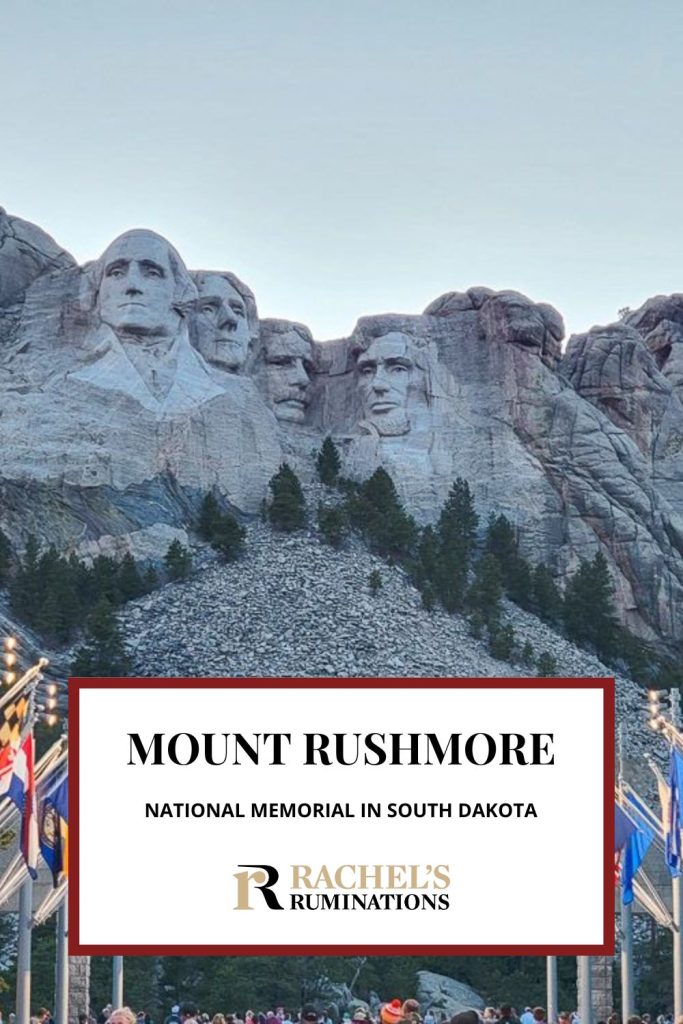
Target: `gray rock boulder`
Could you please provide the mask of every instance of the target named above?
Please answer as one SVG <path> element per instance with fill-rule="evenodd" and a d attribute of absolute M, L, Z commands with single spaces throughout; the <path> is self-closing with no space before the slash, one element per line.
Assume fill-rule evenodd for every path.
<path fill-rule="evenodd" d="M 22 295 L 33 281 L 43 274 L 58 270 L 62 270 L 75 265 L 74 259 L 45 232 L 34 224 L 9 214 L 0 206 L 0 307 L 15 301 Z"/>
<path fill-rule="evenodd" d="M 467 1009 L 483 1010 L 485 1005 L 481 997 L 469 986 L 449 977 L 429 971 L 422 970 L 417 972 L 417 986 L 416 997 L 420 1004 L 422 1014 L 430 1009 L 436 1015 L 443 1013 L 449 1018 L 455 1014 Z"/>

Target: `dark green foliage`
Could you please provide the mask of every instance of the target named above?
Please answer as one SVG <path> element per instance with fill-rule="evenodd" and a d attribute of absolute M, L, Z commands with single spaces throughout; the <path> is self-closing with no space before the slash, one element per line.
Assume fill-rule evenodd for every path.
<path fill-rule="evenodd" d="M 159 583 L 159 576 L 154 566 L 150 565 L 144 570 L 143 581 L 145 589 L 145 593 L 149 593 L 158 587 Z"/>
<path fill-rule="evenodd" d="M 491 513 L 488 523 L 484 551 L 495 556 L 500 564 L 503 586 L 509 598 L 522 607 L 530 609 L 532 605 L 532 568 L 519 552 L 516 532 L 506 516 Z"/>
<path fill-rule="evenodd" d="M 271 498 L 268 508 L 268 519 L 275 529 L 286 532 L 292 532 L 302 528 L 305 524 L 305 500 L 299 479 L 287 463 L 283 463 L 278 472 L 270 481 Z"/>
<path fill-rule="evenodd" d="M 88 677 L 101 676 L 125 676 L 129 670 L 129 662 L 114 611 L 107 599 L 102 597 L 86 622 L 85 643 L 77 650 L 71 671 L 71 675 Z"/>
<path fill-rule="evenodd" d="M 558 669 L 556 659 L 551 653 L 546 651 L 539 654 L 536 664 L 537 672 L 537 676 L 541 678 L 556 676 Z"/>
<path fill-rule="evenodd" d="M 231 513 L 222 511 L 213 493 L 208 492 L 202 502 L 198 524 L 198 532 L 202 538 L 210 543 L 213 548 L 221 554 L 225 561 L 234 561 L 243 553 L 246 536 L 246 531 Z M 190 563 L 184 576 L 176 576 L 171 578 L 186 578 L 191 568 L 191 557 L 188 552 Z M 177 560 L 178 555 L 174 553 L 174 560 Z"/>
<path fill-rule="evenodd" d="M 520 659 L 523 665 L 530 667 L 535 664 L 535 651 L 531 642 L 526 640 L 522 648 L 520 654 Z"/>
<path fill-rule="evenodd" d="M 14 554 L 9 540 L 2 530 L 0 530 L 0 585 L 4 585 L 7 581 L 10 569 L 14 560 Z"/>
<path fill-rule="evenodd" d="M 143 595 L 146 590 L 141 574 L 135 561 L 130 553 L 126 553 L 119 566 L 118 573 L 118 587 L 120 600 L 124 602 L 134 599 Z"/>
<path fill-rule="evenodd" d="M 349 494 L 347 505 L 350 519 L 355 528 L 359 530 L 372 550 L 383 556 L 398 559 L 409 558 L 417 541 L 417 528 L 413 519 L 405 511 L 390 476 L 383 468 L 379 468 L 372 475 Z"/>
<path fill-rule="evenodd" d="M 547 565 L 539 562 L 532 571 L 532 609 L 542 620 L 555 623 L 559 622 L 562 616 L 562 596 Z"/>
<path fill-rule="evenodd" d="M 375 597 L 382 588 L 383 584 L 381 574 L 376 568 L 370 574 L 368 578 L 368 584 L 370 592 Z"/>
<path fill-rule="evenodd" d="M 445 609 L 451 613 L 463 607 L 467 586 L 467 579 L 475 543 L 478 518 L 474 508 L 474 500 L 468 484 L 464 479 L 457 478 L 443 507 L 435 530 L 436 542 L 434 554 L 433 576 L 434 589 Z"/>
<path fill-rule="evenodd" d="M 120 563 L 109 557 L 97 556 L 90 569 L 73 554 L 67 558 L 59 555 L 55 547 L 51 545 L 40 555 L 35 538 L 30 537 L 10 588 L 10 598 L 12 609 L 17 616 L 50 640 L 59 643 L 65 643 L 73 639 L 86 618 L 101 598 L 105 598 L 111 606 L 115 606 L 148 592 L 150 580 L 142 578 L 139 569 L 131 555 L 127 554 Z"/>
<path fill-rule="evenodd" d="M 325 541 L 337 550 L 342 547 L 348 528 L 347 514 L 342 506 L 326 506 L 320 503 L 318 507 L 318 527 Z"/>
<path fill-rule="evenodd" d="M 328 486 L 334 485 L 338 477 L 341 466 L 341 462 L 338 450 L 332 439 L 328 435 L 325 439 L 317 456 L 316 463 L 318 474 L 322 483 Z"/>
<path fill-rule="evenodd" d="M 427 611 L 432 611 L 436 605 L 436 595 L 431 584 L 427 583 L 421 588 L 422 606 Z"/>
<path fill-rule="evenodd" d="M 609 660 L 617 654 L 619 632 L 613 600 L 613 587 L 606 559 L 599 551 L 592 561 L 581 560 L 579 569 L 567 585 L 564 602 L 564 622 L 568 637 L 577 643 L 592 647 L 601 658 Z"/>
<path fill-rule="evenodd" d="M 482 639 L 486 623 L 485 619 L 481 612 L 476 610 L 468 616 L 471 635 L 476 639 Z"/>
<path fill-rule="evenodd" d="M 513 627 L 509 624 L 505 624 L 491 629 L 489 635 L 489 653 L 495 658 L 505 661 L 511 661 L 515 650 L 515 636 Z"/>
<path fill-rule="evenodd" d="M 475 568 L 475 577 L 468 594 L 468 602 L 473 609 L 479 612 L 491 630 L 498 624 L 501 612 L 500 605 L 502 594 L 502 575 L 499 563 L 496 557 L 490 553 L 480 559 Z"/>
<path fill-rule="evenodd" d="M 220 514 L 220 509 L 217 500 L 212 492 L 207 492 L 201 504 L 197 528 L 200 537 L 204 540 L 211 541 L 215 524 Z"/>
<path fill-rule="evenodd" d="M 220 553 L 225 561 L 234 561 L 243 553 L 246 536 L 246 529 L 240 525 L 232 514 L 223 512 L 214 524 L 211 542 L 212 547 Z"/>
<path fill-rule="evenodd" d="M 178 539 L 174 539 L 171 543 L 164 557 L 164 562 L 168 575 L 171 580 L 183 580 L 187 578 L 191 571 L 192 565 L 192 557 L 190 551 L 182 545 Z"/>

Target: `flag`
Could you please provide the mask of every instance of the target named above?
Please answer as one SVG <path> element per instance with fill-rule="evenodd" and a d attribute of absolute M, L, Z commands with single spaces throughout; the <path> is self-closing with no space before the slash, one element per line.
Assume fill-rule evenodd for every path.
<path fill-rule="evenodd" d="M 32 732 L 28 732 L 15 756 L 13 772 L 7 794 L 19 809 L 22 818 L 20 848 L 30 874 L 33 878 L 37 878 L 38 840 L 34 760 L 34 741 Z"/>
<path fill-rule="evenodd" d="M 633 883 L 634 878 L 641 866 L 654 837 L 654 833 L 643 819 L 639 819 L 636 826 L 629 836 L 622 856 L 621 871 L 622 901 L 625 906 L 634 900 Z"/>
<path fill-rule="evenodd" d="M 669 774 L 668 787 L 664 783 L 659 783 L 660 797 L 662 802 L 663 820 L 665 836 L 665 856 L 671 877 L 680 876 L 683 865 L 683 853 L 681 845 L 681 789 L 683 785 L 683 758 L 677 750 L 672 748 Z"/>
<path fill-rule="evenodd" d="M 614 850 L 615 854 L 621 851 L 627 842 L 636 827 L 619 805 L 615 803 L 615 820 L 614 843 Z"/>
<path fill-rule="evenodd" d="M 57 887 L 63 879 L 68 877 L 68 775 L 64 769 L 41 799 L 40 826 L 40 851 L 52 874 L 54 886 Z"/>
<path fill-rule="evenodd" d="M 30 704 L 30 697 L 25 691 L 15 699 L 0 707 L 0 798 L 8 794 L 14 770 L 14 766 L 17 753 L 21 745 L 22 736 L 28 723 Z"/>

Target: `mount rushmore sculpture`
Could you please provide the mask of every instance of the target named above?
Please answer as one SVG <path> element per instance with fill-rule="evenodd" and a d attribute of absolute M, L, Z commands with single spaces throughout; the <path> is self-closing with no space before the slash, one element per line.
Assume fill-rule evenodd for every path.
<path fill-rule="evenodd" d="M 550 565 L 560 582 L 600 549 L 609 560 L 623 621 L 639 635 L 680 642 L 683 632 L 683 296 L 657 297 L 616 324 L 572 337 L 563 355 L 564 324 L 557 310 L 512 291 L 472 288 L 438 297 L 421 315 L 386 314 L 361 318 L 349 337 L 320 343 L 302 323 L 259 318 L 254 294 L 229 270 L 188 270 L 174 246 L 151 230 L 130 230 L 111 242 L 100 258 L 81 267 L 40 229 L 0 210 L 0 508 L 3 528 L 19 548 L 31 532 L 78 553 L 126 548 L 158 558 L 172 536 L 181 535 L 207 489 L 215 489 L 238 513 L 257 514 L 272 476 L 286 459 L 305 481 L 314 474 L 314 454 L 329 434 L 341 450 L 345 475 L 362 480 L 384 465 L 409 508 L 421 523 L 435 519 L 455 477 L 468 479 L 481 514 L 503 512 L 516 524 L 525 554 Z"/>

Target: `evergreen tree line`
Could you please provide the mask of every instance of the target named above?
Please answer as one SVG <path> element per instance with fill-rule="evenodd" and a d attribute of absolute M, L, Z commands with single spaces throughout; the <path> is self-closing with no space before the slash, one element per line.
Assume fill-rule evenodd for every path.
<path fill-rule="evenodd" d="M 556 673 L 556 662 L 550 651 L 536 655 L 528 641 L 520 645 L 502 611 L 503 596 L 560 630 L 577 645 L 595 652 L 604 662 L 649 685 L 681 685 L 675 664 L 659 657 L 654 650 L 619 624 L 614 603 L 614 589 L 607 562 L 602 552 L 581 561 L 562 594 L 549 567 L 543 563 L 532 564 L 520 551 L 518 531 L 504 514 L 490 513 L 482 543 L 478 542 L 479 518 L 468 482 L 460 478 L 455 481 L 435 525 L 420 529 L 404 508 L 390 476 L 382 467 L 361 484 L 340 477 L 340 458 L 331 438 L 327 438 L 317 458 L 320 481 L 340 492 L 343 500 L 318 505 L 318 526 L 323 538 L 339 549 L 351 529 L 360 534 L 375 553 L 404 566 L 422 595 L 423 606 L 429 610 L 439 605 L 449 612 L 467 614 L 475 637 L 487 636 L 491 655 L 535 667 L 542 676 Z"/>
<path fill-rule="evenodd" d="M 9 581 L 9 594 L 12 611 L 22 620 L 49 640 L 65 644 L 73 639 L 87 617 L 103 599 L 113 608 L 149 592 L 159 583 L 154 568 L 139 566 L 129 552 L 119 561 L 103 555 L 97 556 L 89 566 L 74 555 L 67 557 L 59 554 L 53 544 L 41 553 L 35 537 L 31 536 L 27 541 L 23 558 L 19 559 L 15 572 Z"/>

